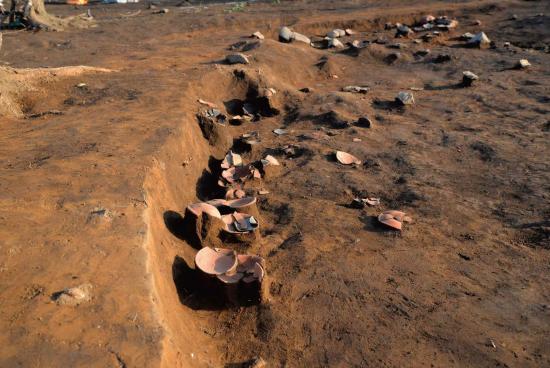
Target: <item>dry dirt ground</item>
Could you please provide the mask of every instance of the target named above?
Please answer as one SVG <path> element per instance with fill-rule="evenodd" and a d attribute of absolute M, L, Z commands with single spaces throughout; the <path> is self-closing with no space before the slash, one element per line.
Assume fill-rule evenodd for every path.
<path fill-rule="evenodd" d="M 15 68 L 57 67 L 79 65 L 107 68 L 115 72 L 50 77 L 15 96 L 22 115 L 0 117 L 0 367 L 239 367 L 259 355 L 273 367 L 550 367 L 550 114 L 550 3 L 546 1 L 415 1 L 308 1 L 249 5 L 238 11 L 227 5 L 169 7 L 168 14 L 155 14 L 144 5 L 89 5 L 98 25 L 94 29 L 60 32 L 5 32 L 0 62 Z M 229 128 L 233 136 L 259 130 L 262 144 L 243 156 L 248 163 L 271 153 L 283 164 L 281 174 L 260 184 L 271 193 L 259 197 L 262 240 L 248 250 L 266 258 L 270 294 L 258 305 L 238 307 L 215 303 L 194 288 L 194 253 L 180 222 L 186 205 L 216 196 L 215 183 L 224 148 L 212 146 L 203 138 L 195 114 L 204 109 L 196 99 L 210 100 L 225 110 L 248 98 L 252 83 L 275 89 L 278 114 Z M 388 41 L 355 52 L 314 49 L 306 44 L 277 42 L 277 29 L 284 24 L 309 36 L 322 35 L 336 27 L 353 28 L 357 34 L 344 40 Z M 395 30 L 383 30 L 386 22 L 410 23 L 426 14 L 447 15 L 460 21 L 458 28 L 426 43 L 394 38 Z M 249 52 L 250 64 L 234 67 L 221 62 L 231 46 L 259 29 L 267 38 Z M 93 297 L 77 306 L 59 305 L 51 299 L 60 289 L 90 283 Z M 413 219 L 400 234 L 380 226 L 374 216 L 386 209 L 404 209 Z M 467 49 L 457 36 L 484 30 L 495 44 L 491 49 Z M 332 159 L 336 149 L 354 153 L 364 164 L 349 168 Z M 403 109 L 392 104 L 397 93 L 414 87 L 416 104 Z M 381 206 L 357 209 L 347 206 L 355 196 L 381 197 Z M 471 88 L 458 87 L 464 69 L 476 73 L 481 79 Z M 87 7 L 49 6 L 51 12 L 65 16 L 84 12 Z M 343 93 L 341 88 L 351 84 L 371 87 L 367 94 Z M 372 120 L 372 127 L 339 126 L 366 116 Z M 531 61 L 531 69 L 514 71 L 511 67 L 522 57 Z M 451 61 L 434 63 L 438 54 L 451 54 Z M 285 128 L 289 133 L 278 137 L 272 130 Z M 427 56 L 415 56 L 417 50 L 431 49 Z M 396 42 L 404 44 L 399 50 L 387 46 Z M 401 55 L 390 64 L 394 51 Z"/>

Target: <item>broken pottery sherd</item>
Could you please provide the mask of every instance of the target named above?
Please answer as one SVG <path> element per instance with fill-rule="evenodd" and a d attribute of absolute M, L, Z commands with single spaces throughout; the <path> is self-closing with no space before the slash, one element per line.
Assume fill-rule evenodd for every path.
<path fill-rule="evenodd" d="M 264 167 L 267 166 L 271 165 L 272 166 L 279 166 L 280 164 L 278 160 L 274 157 L 270 155 L 267 155 L 263 160 L 262 158 L 261 162 Z"/>
<path fill-rule="evenodd" d="M 242 158 L 240 155 L 236 154 L 231 151 L 229 151 L 229 152 L 225 157 L 222 163 L 221 164 L 221 168 L 224 169 L 228 169 L 235 166 L 242 166 L 243 164 Z"/>
<path fill-rule="evenodd" d="M 397 230 L 402 230 L 402 222 L 410 222 L 411 218 L 407 216 L 404 212 L 395 210 L 390 210 L 382 213 L 378 216 L 378 220 L 383 224 Z"/>
<path fill-rule="evenodd" d="M 236 251 L 228 249 L 204 247 L 195 255 L 195 264 L 198 269 L 205 273 L 210 275 L 233 274 L 235 273 L 238 264 Z"/>
<path fill-rule="evenodd" d="M 206 213 L 211 216 L 221 219 L 221 215 L 219 211 L 216 207 L 211 204 L 200 202 L 202 203 L 197 203 L 189 205 L 187 209 L 197 217 L 201 217 L 203 213 Z"/>
<path fill-rule="evenodd" d="M 225 224 L 225 230 L 230 233 L 249 233 L 253 232 L 260 226 L 254 216 L 243 213 L 235 212 L 233 214 L 223 215 L 222 218 Z"/>

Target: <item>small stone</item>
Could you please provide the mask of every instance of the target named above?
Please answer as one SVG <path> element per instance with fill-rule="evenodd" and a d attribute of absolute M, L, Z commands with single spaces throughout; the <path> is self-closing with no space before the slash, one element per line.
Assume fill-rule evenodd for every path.
<path fill-rule="evenodd" d="M 464 41 L 468 41 L 475 37 L 475 35 L 469 32 L 467 32 L 463 34 L 460 37 L 460 39 Z"/>
<path fill-rule="evenodd" d="M 468 45 L 475 47 L 483 48 L 487 48 L 491 46 L 491 41 L 484 32 L 480 32 L 476 34 L 468 41 Z"/>
<path fill-rule="evenodd" d="M 239 53 L 234 53 L 236 54 L 231 54 L 226 56 L 226 60 L 229 64 L 233 65 L 234 64 L 249 64 L 249 61 L 247 57 L 243 54 Z"/>
<path fill-rule="evenodd" d="M 457 27 L 458 25 L 458 21 L 454 20 L 445 20 L 445 22 L 437 24 L 437 28 L 444 31 L 448 31 Z"/>
<path fill-rule="evenodd" d="M 331 48 L 344 48 L 344 45 L 339 40 L 335 38 L 332 38 L 328 40 L 328 47 Z"/>
<path fill-rule="evenodd" d="M 301 92 L 304 93 L 310 93 L 312 92 L 312 88 L 308 87 L 305 87 L 298 90 Z"/>
<path fill-rule="evenodd" d="M 287 27 L 282 27 L 279 32 L 279 41 L 289 43 L 292 41 L 293 32 Z"/>
<path fill-rule="evenodd" d="M 255 32 L 251 35 L 251 38 L 256 38 L 262 40 L 264 40 L 265 37 L 264 36 L 261 32 L 257 31 Z"/>
<path fill-rule="evenodd" d="M 435 17 L 431 15 L 426 15 L 422 17 L 419 23 L 419 24 L 424 25 L 422 24 L 430 23 L 435 21 Z"/>
<path fill-rule="evenodd" d="M 414 33 L 412 29 L 409 27 L 405 25 L 400 25 L 397 27 L 397 31 L 395 37 L 407 37 L 413 34 Z"/>
<path fill-rule="evenodd" d="M 287 130 L 279 128 L 276 129 L 272 131 L 277 135 L 283 135 L 287 134 Z"/>
<path fill-rule="evenodd" d="M 346 31 L 341 29 L 335 29 L 327 33 L 327 37 L 331 38 L 335 38 L 342 37 L 346 35 Z"/>
<path fill-rule="evenodd" d="M 257 357 L 253 359 L 246 365 L 246 368 L 265 368 L 267 367 L 267 363 L 266 362 L 263 358 L 259 357 Z"/>
<path fill-rule="evenodd" d="M 169 12 L 169 9 L 165 8 L 152 12 L 154 13 L 152 14 L 165 14 Z"/>
<path fill-rule="evenodd" d="M 473 25 L 480 26 L 482 23 L 480 20 L 476 19 L 473 23 Z"/>
<path fill-rule="evenodd" d="M 352 141 L 358 143 L 356 142 L 360 142 L 363 141 L 359 138 L 353 138 Z"/>
<path fill-rule="evenodd" d="M 467 87 L 472 85 L 474 81 L 478 80 L 479 78 L 478 76 L 470 71 L 464 71 L 463 73 L 463 77 L 462 84 Z"/>
<path fill-rule="evenodd" d="M 531 65 L 527 59 L 520 59 L 516 65 L 516 68 L 519 69 L 524 69 L 530 67 Z"/>
<path fill-rule="evenodd" d="M 507 48 L 511 46 L 510 42 L 504 42 L 503 46 Z"/>
<path fill-rule="evenodd" d="M 389 22 L 387 22 L 386 24 L 385 22 L 384 29 L 386 30 L 390 30 L 396 27 L 393 23 Z"/>
<path fill-rule="evenodd" d="M 369 90 L 369 88 L 367 87 L 356 86 L 350 85 L 352 86 L 347 86 L 342 88 L 342 90 L 343 92 L 358 93 L 366 94 Z"/>
<path fill-rule="evenodd" d="M 355 124 L 356 126 L 364 128 L 370 128 L 372 127 L 372 123 L 370 119 L 367 117 L 360 117 L 356 123 Z"/>
<path fill-rule="evenodd" d="M 425 49 L 423 50 L 419 50 L 413 55 L 420 57 L 424 57 L 430 54 L 430 49 Z"/>
<path fill-rule="evenodd" d="M 369 45 L 369 41 L 365 41 L 355 40 L 349 44 L 351 48 L 358 49 L 362 49 L 368 46 Z"/>
<path fill-rule="evenodd" d="M 385 47 L 396 49 L 404 49 L 408 47 L 404 44 L 402 43 L 392 43 L 394 44 L 390 44 Z"/>
<path fill-rule="evenodd" d="M 347 28 L 349 29 L 345 29 L 345 34 L 348 35 L 352 35 L 356 33 L 351 29 Z"/>
<path fill-rule="evenodd" d="M 396 97 L 396 102 L 397 102 L 403 106 L 410 105 L 414 104 L 415 102 L 413 94 L 410 92 L 402 91 L 398 93 L 398 95 Z"/>
<path fill-rule="evenodd" d="M 451 55 L 447 54 L 439 54 L 431 61 L 434 63 L 442 63 L 451 61 L 452 58 Z"/>
<path fill-rule="evenodd" d="M 83 284 L 76 287 L 71 288 L 67 288 L 63 290 L 52 295 L 52 299 L 59 305 L 76 306 L 84 302 L 88 302 L 92 299 L 91 292 L 93 286 L 90 284 Z"/>
<path fill-rule="evenodd" d="M 517 14 L 513 14 L 510 18 L 512 20 L 517 20 L 518 19 L 518 15 Z"/>

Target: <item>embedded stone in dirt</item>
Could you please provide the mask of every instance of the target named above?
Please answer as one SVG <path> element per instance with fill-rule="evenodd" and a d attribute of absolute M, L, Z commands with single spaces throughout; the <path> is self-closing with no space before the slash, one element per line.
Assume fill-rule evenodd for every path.
<path fill-rule="evenodd" d="M 521 59 L 517 62 L 516 67 L 518 69 L 525 69 L 531 66 L 530 62 L 526 59 Z"/>
<path fill-rule="evenodd" d="M 434 63 L 442 63 L 451 61 L 452 59 L 451 55 L 447 54 L 438 54 L 435 58 L 431 60 Z"/>
<path fill-rule="evenodd" d="M 364 116 L 365 117 L 360 117 L 356 123 L 355 122 L 355 126 L 356 126 L 364 128 L 371 128 L 372 126 L 372 122 L 368 117 Z"/>
<path fill-rule="evenodd" d="M 470 39 L 467 44 L 472 47 L 485 48 L 486 48 L 490 47 L 491 43 L 491 41 L 484 32 L 479 32 Z"/>
<path fill-rule="evenodd" d="M 249 60 L 244 54 L 238 53 L 234 53 L 236 54 L 231 54 L 226 56 L 226 60 L 229 64 L 233 65 L 234 64 L 249 64 Z"/>
<path fill-rule="evenodd" d="M 410 92 L 402 91 L 401 90 L 396 97 L 396 102 L 403 106 L 410 105 L 414 104 L 415 102 L 413 94 Z"/>
<path fill-rule="evenodd" d="M 435 21 L 436 24 L 438 29 L 444 31 L 448 31 L 458 26 L 458 21 L 449 19 L 445 16 L 440 16 L 442 17 L 438 17 Z"/>
<path fill-rule="evenodd" d="M 330 38 L 328 41 L 328 47 L 331 48 L 344 48 L 344 46 L 342 43 L 342 42 L 335 38 Z"/>
<path fill-rule="evenodd" d="M 52 299 L 59 305 L 76 306 L 84 302 L 89 302 L 92 298 L 91 291 L 93 287 L 90 283 L 86 284 L 83 284 L 76 287 L 68 288 L 56 293 L 52 294 Z"/>
<path fill-rule="evenodd" d="M 261 32 L 257 31 L 255 32 L 251 35 L 251 38 L 256 38 L 260 40 L 264 40 L 265 37 L 264 36 Z"/>
<path fill-rule="evenodd" d="M 244 366 L 247 368 L 266 368 L 267 366 L 267 362 L 266 364 L 265 360 L 260 357 L 257 357 L 255 358 L 247 364 Z"/>
<path fill-rule="evenodd" d="M 435 17 L 431 15 L 424 15 L 420 20 L 419 24 L 421 25 L 433 22 L 435 21 Z"/>
<path fill-rule="evenodd" d="M 347 86 L 342 88 L 343 93 L 344 92 L 359 93 L 366 94 L 369 90 L 369 88 L 367 87 L 356 86 L 350 85 L 352 86 Z"/>
<path fill-rule="evenodd" d="M 350 207 L 360 209 L 364 208 L 366 205 L 371 206 L 376 206 L 380 205 L 380 198 L 369 197 L 367 198 L 354 198 L 350 206 Z"/>
<path fill-rule="evenodd" d="M 397 28 L 397 30 L 395 36 L 396 38 L 403 37 L 408 37 L 414 33 L 412 29 L 409 27 L 405 25 L 400 24 Z"/>
<path fill-rule="evenodd" d="M 467 32 L 463 34 L 460 37 L 460 39 L 464 41 L 468 41 L 475 37 L 475 35 L 469 32 Z"/>
<path fill-rule="evenodd" d="M 329 38 L 337 38 L 342 37 L 346 35 L 346 31 L 341 29 L 335 29 L 329 32 L 328 32 L 326 36 Z"/>
<path fill-rule="evenodd" d="M 462 85 L 466 87 L 467 87 L 471 86 L 474 82 L 475 81 L 479 79 L 479 77 L 475 74 L 470 71 L 464 71 L 463 74 Z"/>
<path fill-rule="evenodd" d="M 336 154 L 336 158 L 341 164 L 348 165 L 354 164 L 356 165 L 360 165 L 361 161 L 356 157 L 346 152 L 341 151 L 337 151 Z"/>
<path fill-rule="evenodd" d="M 282 27 L 279 32 L 279 41 L 289 43 L 292 41 L 293 32 L 289 28 L 285 26 L 286 27 Z"/>

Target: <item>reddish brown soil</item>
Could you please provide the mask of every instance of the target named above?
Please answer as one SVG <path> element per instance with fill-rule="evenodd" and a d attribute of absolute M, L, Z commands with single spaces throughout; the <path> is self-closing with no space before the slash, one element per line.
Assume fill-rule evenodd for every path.
<path fill-rule="evenodd" d="M 44 81 L 35 92 L 22 93 L 18 102 L 27 118 L 1 117 L 0 126 L 0 367 L 237 367 L 259 355 L 272 367 L 550 367 L 550 147 L 549 143 L 550 41 L 550 4 L 544 1 L 450 2 L 419 0 L 414 8 L 399 1 L 300 1 L 250 5 L 240 12 L 228 12 L 228 5 L 191 8 L 171 6 L 169 14 L 155 15 L 143 5 L 90 5 L 99 27 L 86 30 L 5 34 L 0 60 L 14 68 L 84 65 L 114 69 L 114 73 L 93 73 Z M 274 153 L 284 167 L 280 175 L 261 183 L 271 193 L 259 197 L 262 240 L 248 251 L 265 256 L 271 291 L 260 305 L 233 308 L 210 302 L 194 291 L 193 258 L 196 251 L 179 225 L 186 205 L 213 197 L 218 163 L 225 152 L 204 140 L 194 114 L 203 108 L 196 102 L 199 97 L 224 107 L 224 102 L 245 99 L 250 84 L 234 76 L 235 69 L 244 70 L 248 78 L 278 90 L 274 101 L 281 114 L 230 128 L 234 136 L 257 129 L 262 137 L 261 147 L 243 156 L 249 162 Z M 345 40 L 383 38 L 406 45 L 399 60 L 389 66 L 386 56 L 396 51 L 379 44 L 362 50 L 358 55 L 277 42 L 277 28 L 283 24 L 310 36 L 323 34 L 336 27 L 350 27 L 359 33 Z M 460 27 L 430 43 L 414 44 L 411 39 L 393 40 L 394 31 L 383 29 L 386 21 L 409 23 L 427 13 L 455 17 Z M 267 36 L 259 48 L 249 52 L 251 65 L 237 67 L 221 64 L 228 47 L 258 29 Z M 50 298 L 55 291 L 85 283 L 93 284 L 93 299 L 76 307 L 58 305 Z M 414 219 L 400 234 L 378 225 L 376 215 L 386 209 L 402 209 Z M 497 46 L 483 50 L 460 47 L 459 34 L 484 30 Z M 374 127 L 334 129 L 330 123 L 331 110 L 352 120 L 368 115 Z M 414 92 L 417 105 L 401 109 L 391 103 L 397 92 L 424 87 Z M 347 206 L 355 196 L 381 197 L 381 207 L 358 210 Z M 337 149 L 352 153 L 366 164 L 345 168 L 331 157 Z M 468 89 L 457 86 L 465 69 L 480 75 L 479 83 Z M 83 12 L 83 8 L 51 6 L 49 11 L 65 16 Z M 370 86 L 366 95 L 338 92 L 349 84 Z M 442 52 L 452 55 L 452 61 L 438 64 L 427 61 Z M 527 71 L 510 69 L 521 57 L 533 64 Z M 298 146 L 292 158 L 280 152 L 287 143 Z M 429 47 L 430 56 L 418 60 L 412 54 Z M 271 130 L 284 127 L 290 134 L 278 137 Z M 57 109 L 62 115 L 31 116 Z M 297 91 L 310 86 L 311 94 Z"/>

